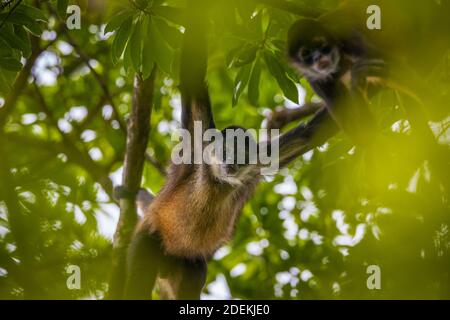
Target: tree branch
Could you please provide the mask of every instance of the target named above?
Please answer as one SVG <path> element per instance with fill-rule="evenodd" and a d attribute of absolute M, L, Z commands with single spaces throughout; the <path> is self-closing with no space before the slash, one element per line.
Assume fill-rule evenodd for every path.
<path fill-rule="evenodd" d="M 279 107 L 268 116 L 267 129 L 281 129 L 288 124 L 293 121 L 297 121 L 305 118 L 314 114 L 319 110 L 325 106 L 324 103 L 306 103 L 300 107 L 290 109 L 283 107 Z"/>
<path fill-rule="evenodd" d="M 109 288 L 108 298 L 113 299 L 122 299 L 125 282 L 125 275 L 126 256 L 127 248 L 131 239 L 137 220 L 137 214 L 135 200 L 141 185 L 141 181 L 145 158 L 145 153 L 147 146 L 150 129 L 150 123 L 152 108 L 154 85 L 156 73 L 156 68 L 155 66 L 149 79 L 143 80 L 140 75 L 135 75 L 134 91 L 131 114 L 128 122 L 126 150 L 123 172 L 123 180 L 122 185 L 130 196 L 119 200 L 121 212 L 116 232 L 114 236 L 114 248 L 112 264 L 112 271 Z"/>

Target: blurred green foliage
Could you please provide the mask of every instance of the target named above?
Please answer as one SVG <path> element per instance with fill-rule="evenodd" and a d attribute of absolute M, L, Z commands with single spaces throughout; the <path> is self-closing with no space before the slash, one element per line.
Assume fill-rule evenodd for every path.
<path fill-rule="evenodd" d="M 148 151 L 152 159 L 145 165 L 143 185 L 156 193 L 165 181 L 158 167 L 169 164 L 172 144 L 170 137 L 180 117 L 180 99 L 177 87 L 180 49 L 185 2 L 181 0 L 87 1 L 3 1 L 0 19 L 0 217 L 0 299 L 31 298 L 103 298 L 106 292 L 111 258 L 111 239 L 118 213 L 111 191 L 122 165 L 126 135 L 123 127 L 131 106 L 134 72 L 148 76 L 154 63 L 159 67 Z M 210 264 L 205 295 L 251 299 L 382 298 L 450 298 L 450 269 L 449 150 L 449 116 L 450 62 L 448 16 L 449 0 L 415 2 L 400 0 L 394 4 L 381 1 L 383 29 L 372 37 L 383 48 L 397 54 L 421 76 L 435 94 L 425 104 L 437 145 L 432 147 L 408 121 L 407 107 L 397 92 L 385 90 L 372 99 L 371 108 L 377 119 L 380 134 L 372 151 L 354 148 L 349 138 L 341 134 L 300 158 L 287 169 L 260 185 L 250 203 L 245 207 L 233 240 L 218 252 Z M 215 118 L 219 128 L 232 124 L 258 129 L 275 106 L 301 102 L 297 90 L 300 83 L 307 102 L 315 98 L 311 89 L 288 65 L 284 53 L 286 31 L 298 15 L 267 5 L 278 1 L 215 0 L 210 13 L 208 80 Z M 69 31 L 63 26 L 67 4 L 79 4 L 82 9 L 82 29 Z M 305 1 L 290 1 L 299 8 L 332 11 L 339 4 L 338 0 Z M 381 266 L 382 290 L 369 290 L 366 285 L 368 265 Z M 66 268 L 69 264 L 81 267 L 81 290 L 68 290 Z M 355 11 L 363 7 L 359 1 Z"/>

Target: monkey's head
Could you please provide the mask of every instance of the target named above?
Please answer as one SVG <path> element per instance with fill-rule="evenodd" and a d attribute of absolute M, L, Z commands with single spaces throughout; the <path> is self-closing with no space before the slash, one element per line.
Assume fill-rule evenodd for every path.
<path fill-rule="evenodd" d="M 242 127 L 233 125 L 225 128 L 221 132 L 223 140 L 221 157 L 217 157 L 217 161 L 213 166 L 213 172 L 218 179 L 231 185 L 240 185 L 244 175 L 246 175 L 247 171 L 241 169 L 248 167 L 249 164 L 256 164 L 257 156 L 257 144 L 250 131 Z"/>
<path fill-rule="evenodd" d="M 339 63 L 341 58 L 338 41 L 325 29 L 319 21 L 313 19 L 305 18 L 295 22 L 291 27 L 288 34 L 288 54 L 294 66 L 305 76 L 313 80 L 326 79 L 338 71 Z"/>

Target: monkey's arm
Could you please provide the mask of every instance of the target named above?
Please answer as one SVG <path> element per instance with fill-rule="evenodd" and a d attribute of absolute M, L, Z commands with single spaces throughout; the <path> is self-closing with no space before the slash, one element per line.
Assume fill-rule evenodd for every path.
<path fill-rule="evenodd" d="M 270 143 L 272 146 L 274 141 L 279 145 L 279 166 L 283 167 L 287 165 L 292 161 L 299 156 L 316 147 L 321 145 L 337 133 L 340 130 L 326 108 L 321 108 L 307 124 L 300 125 L 283 134 Z"/>
<path fill-rule="evenodd" d="M 215 128 L 215 125 L 211 109 L 211 104 L 207 86 L 205 81 L 207 68 L 207 50 L 206 27 L 207 20 L 202 17 L 205 13 L 204 1 L 190 1 L 190 6 L 194 8 L 189 14 L 190 16 L 183 39 L 183 48 L 181 56 L 180 83 L 180 88 L 182 99 L 182 127 L 192 133 L 194 128 L 194 121 L 201 121 L 203 127 L 203 131 L 211 128 Z"/>
<path fill-rule="evenodd" d="M 324 99 L 328 112 L 338 127 L 354 141 L 357 145 L 362 146 L 368 145 L 372 141 L 376 130 L 375 120 L 369 109 L 367 98 L 365 94 L 367 92 L 359 87 L 347 87 L 342 81 L 328 81 L 330 82 L 315 83 L 311 84 L 315 92 Z"/>
<path fill-rule="evenodd" d="M 325 107 L 316 112 L 313 118 L 306 124 L 300 125 L 269 142 L 269 146 L 274 146 L 278 143 L 279 151 L 279 166 L 284 167 L 300 155 L 324 143 L 342 129 L 348 130 L 349 135 L 354 136 L 361 141 L 364 139 L 359 136 L 363 130 L 369 129 L 367 125 L 363 122 L 358 123 L 358 117 L 364 117 L 360 114 L 365 110 L 354 110 L 358 108 L 362 109 L 366 108 L 360 104 L 366 103 L 360 94 L 357 98 L 352 97 L 349 90 L 342 83 L 322 83 L 320 87 L 314 88 L 318 94 L 324 97 L 329 97 L 325 101 Z M 354 112 L 358 113 L 356 118 Z"/>

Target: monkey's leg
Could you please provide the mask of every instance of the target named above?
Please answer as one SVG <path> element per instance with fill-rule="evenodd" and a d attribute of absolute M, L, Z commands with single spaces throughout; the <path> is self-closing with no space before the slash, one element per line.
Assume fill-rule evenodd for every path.
<path fill-rule="evenodd" d="M 127 278 L 125 292 L 125 299 L 151 299 L 152 292 L 161 262 L 163 258 L 163 253 L 160 240 L 156 235 L 152 235 L 142 232 L 140 232 L 134 236 L 128 251 L 127 264 Z"/>
<path fill-rule="evenodd" d="M 184 259 L 179 259 L 180 265 L 180 269 L 181 277 L 176 296 L 178 300 L 196 300 L 200 299 L 200 295 L 206 281 L 207 269 L 207 264 L 204 258 L 199 258 L 194 260 Z"/>

